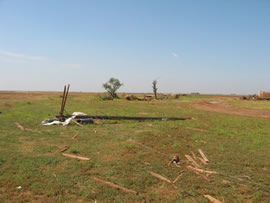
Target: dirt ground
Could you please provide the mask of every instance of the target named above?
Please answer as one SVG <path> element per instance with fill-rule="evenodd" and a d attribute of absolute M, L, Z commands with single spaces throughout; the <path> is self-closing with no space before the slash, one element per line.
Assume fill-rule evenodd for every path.
<path fill-rule="evenodd" d="M 246 108 L 236 107 L 229 104 L 227 104 L 221 101 L 216 101 L 198 100 L 200 101 L 195 101 L 197 102 L 193 104 L 193 107 L 197 109 L 215 112 L 225 113 L 234 115 L 251 116 L 253 117 L 268 118 L 269 120 L 270 116 L 270 112 L 266 111 L 259 110 Z"/>

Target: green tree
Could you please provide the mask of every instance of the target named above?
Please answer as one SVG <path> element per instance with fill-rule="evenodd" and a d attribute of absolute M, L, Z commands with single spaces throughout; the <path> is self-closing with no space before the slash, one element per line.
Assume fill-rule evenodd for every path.
<path fill-rule="evenodd" d="M 118 97 L 116 93 L 117 90 L 122 86 L 124 85 L 121 83 L 120 82 L 118 79 L 114 78 L 110 78 L 108 82 L 104 83 L 103 86 L 105 89 L 110 95 L 113 99 L 115 98 L 119 98 Z"/>

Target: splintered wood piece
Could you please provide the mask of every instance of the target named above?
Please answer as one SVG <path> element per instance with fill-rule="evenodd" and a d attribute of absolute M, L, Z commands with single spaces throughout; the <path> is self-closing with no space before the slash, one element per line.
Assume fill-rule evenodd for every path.
<path fill-rule="evenodd" d="M 204 165 L 208 165 L 207 164 L 204 159 L 203 159 L 199 157 L 198 158 Z"/>
<path fill-rule="evenodd" d="M 174 165 L 179 168 L 180 168 L 182 167 L 178 164 L 174 162 Z"/>
<path fill-rule="evenodd" d="M 71 146 L 66 146 L 62 148 L 62 150 L 61 148 L 59 152 L 63 152 L 67 151 L 70 147 Z"/>
<path fill-rule="evenodd" d="M 84 157 L 79 156 L 70 154 L 62 153 L 62 155 L 68 157 L 77 159 L 82 160 L 90 160 L 90 158 Z"/>
<path fill-rule="evenodd" d="M 201 149 L 198 150 L 205 162 L 208 163 L 209 161 Z"/>
<path fill-rule="evenodd" d="M 222 203 L 222 202 L 209 195 L 204 195 L 204 197 L 208 199 L 210 201 L 214 203 Z"/>
<path fill-rule="evenodd" d="M 193 167 L 189 168 L 191 167 L 186 167 L 191 170 L 196 174 L 204 179 L 209 182 L 210 182 L 214 181 L 211 179 L 207 176 L 206 176 L 199 172 L 193 169 Z"/>
<path fill-rule="evenodd" d="M 158 174 L 151 171 L 149 171 L 151 175 L 155 177 L 160 179 L 161 180 L 162 180 L 168 183 L 172 183 L 171 180 L 168 179 Z"/>
<path fill-rule="evenodd" d="M 210 171 L 197 168 L 195 168 L 191 166 L 187 166 L 187 167 L 193 169 L 191 170 L 195 170 L 202 173 L 213 174 L 217 174 L 217 172 L 215 171 Z"/>
<path fill-rule="evenodd" d="M 16 121 L 16 125 L 20 130 L 24 131 L 25 130 L 24 127 L 17 122 Z"/>
<path fill-rule="evenodd" d="M 75 123 L 77 125 L 81 127 L 83 126 L 75 120 L 73 118 L 71 121 Z"/>
<path fill-rule="evenodd" d="M 197 160 L 197 158 L 195 154 L 191 151 L 191 153 L 193 157 L 194 160 Z"/>
<path fill-rule="evenodd" d="M 75 139 L 79 134 L 80 133 L 76 133 L 72 138 L 73 139 Z"/>
<path fill-rule="evenodd" d="M 181 174 L 177 176 L 175 180 L 172 182 L 175 183 L 179 180 L 182 175 L 183 177 L 183 173 L 181 173 Z"/>
<path fill-rule="evenodd" d="M 106 181 L 93 177 L 91 177 L 91 179 L 99 183 L 107 185 L 111 187 L 119 189 L 127 193 L 130 193 L 137 194 L 137 192 L 133 190 L 129 189 L 123 187 L 110 182 Z"/>
<path fill-rule="evenodd" d="M 185 156 L 192 164 L 193 165 L 198 168 L 202 168 L 201 167 L 193 158 L 188 155 L 185 155 Z"/>

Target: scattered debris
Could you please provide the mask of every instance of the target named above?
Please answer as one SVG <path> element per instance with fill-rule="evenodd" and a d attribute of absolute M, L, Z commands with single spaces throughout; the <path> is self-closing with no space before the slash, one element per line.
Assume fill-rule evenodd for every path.
<path fill-rule="evenodd" d="M 201 149 L 198 150 L 205 162 L 208 163 L 209 161 Z"/>
<path fill-rule="evenodd" d="M 94 120 L 91 118 L 86 118 L 84 119 L 79 119 L 77 122 L 81 124 L 94 124 Z"/>
<path fill-rule="evenodd" d="M 227 180 L 224 180 L 223 178 L 222 183 L 227 184 L 231 184 L 231 182 Z"/>
<path fill-rule="evenodd" d="M 61 125 L 65 126 L 69 125 L 70 122 L 74 120 L 72 119 L 74 119 L 79 116 L 84 116 L 87 114 L 80 112 L 74 112 L 73 114 L 67 117 L 68 118 L 63 120 L 65 121 L 60 121 L 60 117 L 58 120 L 57 118 L 53 119 L 46 120 L 42 121 L 42 123 L 41 124 L 46 126 L 49 125 Z M 82 125 L 77 122 L 76 124 L 80 125 L 80 126 Z"/>
<path fill-rule="evenodd" d="M 247 100 L 247 97 L 245 96 L 243 96 L 239 99 L 243 100 Z"/>
<path fill-rule="evenodd" d="M 151 95 L 144 95 L 144 100 L 152 100 L 154 97 Z"/>
<path fill-rule="evenodd" d="M 187 168 L 191 170 L 196 174 L 203 178 L 204 179 L 209 182 L 210 182 L 214 181 L 207 176 L 199 172 L 192 167 L 188 167 L 187 165 Z"/>
<path fill-rule="evenodd" d="M 211 101 L 207 103 L 211 104 L 219 104 L 221 102 L 213 101 Z"/>
<path fill-rule="evenodd" d="M 95 115 L 87 115 L 84 113 L 79 112 L 75 112 L 71 115 L 64 115 L 65 107 L 70 85 L 67 86 L 69 87 L 64 86 L 64 90 L 62 98 L 61 108 L 60 109 L 59 115 L 57 115 L 55 119 L 46 120 L 42 121 L 42 125 L 61 125 L 65 126 L 69 124 L 73 119 L 80 119 L 77 124 L 78 126 L 78 123 L 83 124 L 94 124 L 93 119 L 108 120 L 137 120 L 141 121 L 148 120 L 159 120 L 163 121 L 174 120 L 192 120 L 192 118 L 188 118 L 168 117 L 140 117 L 120 116 L 111 116 L 101 115 L 103 116 Z M 145 98 L 143 99 L 150 100 L 147 98 L 153 98 L 148 95 L 147 95 L 143 97 Z M 129 98 L 136 98 L 134 97 L 126 97 Z"/>
<path fill-rule="evenodd" d="M 168 183 L 172 183 L 172 181 L 158 174 L 151 171 L 149 171 L 151 175 L 157 178 L 159 178 L 159 179 L 164 181 Z"/>
<path fill-rule="evenodd" d="M 61 125 L 65 126 L 69 124 L 71 120 L 72 119 L 65 119 L 67 120 L 63 122 L 58 120 L 59 119 L 54 118 L 56 119 L 50 119 L 42 121 L 41 124 L 45 126 L 56 125 Z"/>
<path fill-rule="evenodd" d="M 84 157 L 79 156 L 70 154 L 62 153 L 62 155 L 68 157 L 77 159 L 82 160 L 90 160 L 90 158 Z"/>
<path fill-rule="evenodd" d="M 193 157 L 194 160 L 197 160 L 197 158 L 195 154 L 191 151 L 191 153 Z"/>
<path fill-rule="evenodd" d="M 139 98 L 134 95 L 127 95 L 126 94 L 125 99 L 130 101 L 135 100 L 139 100 L 137 99 Z"/>
<path fill-rule="evenodd" d="M 59 150 L 59 152 L 63 152 L 67 151 L 70 147 L 71 146 L 64 146 L 63 148 Z"/>
<path fill-rule="evenodd" d="M 73 122 L 77 125 L 81 127 L 83 126 L 78 122 L 75 120 L 70 120 Z"/>
<path fill-rule="evenodd" d="M 207 142 L 203 140 L 201 140 L 202 143 L 207 144 Z"/>
<path fill-rule="evenodd" d="M 16 121 L 16 125 L 20 130 L 24 131 L 26 129 L 24 127 L 17 122 Z"/>
<path fill-rule="evenodd" d="M 180 164 L 178 164 L 174 162 L 174 165 L 179 168 L 181 168 Z"/>
<path fill-rule="evenodd" d="M 195 168 L 191 166 L 187 166 L 187 168 L 189 168 L 193 170 L 195 170 L 199 172 L 210 174 L 217 174 L 217 172 L 216 171 L 202 170 L 204 169 Z"/>
<path fill-rule="evenodd" d="M 205 165 L 207 165 L 207 161 L 206 163 L 205 160 L 199 157 L 197 158 Z"/>
<path fill-rule="evenodd" d="M 133 190 L 129 189 L 123 187 L 110 182 L 106 181 L 93 177 L 91 177 L 91 179 L 99 183 L 107 185 L 111 187 L 119 189 L 127 193 L 130 193 L 137 194 L 137 192 Z"/>
<path fill-rule="evenodd" d="M 185 155 L 185 156 L 192 164 L 194 166 L 198 168 L 202 168 L 201 167 L 193 158 L 188 155 Z"/>
<path fill-rule="evenodd" d="M 170 96 L 174 99 L 178 99 L 180 95 L 181 94 L 171 94 Z"/>
<path fill-rule="evenodd" d="M 270 92 L 266 92 L 260 91 L 257 96 L 256 94 L 246 96 L 242 96 L 241 95 L 240 100 L 270 100 Z"/>
<path fill-rule="evenodd" d="M 208 199 L 210 201 L 214 203 L 222 203 L 222 202 L 209 195 L 204 195 L 204 197 Z"/>
<path fill-rule="evenodd" d="M 249 180 L 251 180 L 251 177 L 244 175 L 243 175 L 238 178 L 245 178 Z"/>
<path fill-rule="evenodd" d="M 75 139 L 79 134 L 80 133 L 76 133 L 72 138 L 73 139 Z"/>
<path fill-rule="evenodd" d="M 262 100 L 270 100 L 270 92 L 260 91 L 259 92 L 257 98 L 257 99 Z"/>
<path fill-rule="evenodd" d="M 23 131 L 27 131 L 35 133 L 42 133 L 40 131 L 27 128 L 24 128 L 22 125 L 17 122 L 15 123 L 18 128 Z"/>
<path fill-rule="evenodd" d="M 183 173 L 181 173 L 181 174 L 177 176 L 175 180 L 172 182 L 175 183 L 179 180 L 182 175 L 183 177 Z"/>
<path fill-rule="evenodd" d="M 91 118 L 93 119 L 110 120 L 137 120 L 141 121 L 148 120 L 159 120 L 163 121 L 176 120 L 192 120 L 192 118 L 188 118 L 172 117 L 139 117 L 121 116 L 109 116 L 89 115 L 79 115 L 75 117 L 79 119 Z M 67 115 L 64 117 L 69 118 L 73 115 Z"/>
<path fill-rule="evenodd" d="M 175 155 L 175 157 L 174 155 L 172 159 L 168 164 L 169 167 L 172 163 L 177 164 L 180 162 L 179 156 Z"/>

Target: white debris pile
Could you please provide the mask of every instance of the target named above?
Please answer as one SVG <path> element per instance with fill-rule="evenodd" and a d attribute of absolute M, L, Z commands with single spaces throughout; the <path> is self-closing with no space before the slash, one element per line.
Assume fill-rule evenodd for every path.
<path fill-rule="evenodd" d="M 71 116 L 71 117 L 68 118 L 64 121 L 59 121 L 57 118 L 53 119 L 45 120 L 41 122 L 41 124 L 46 126 L 53 125 L 61 125 L 65 126 L 69 125 L 70 122 L 78 116 L 83 116 L 87 115 L 87 114 L 80 112 L 73 112 Z"/>

